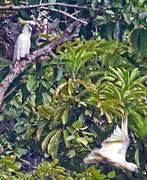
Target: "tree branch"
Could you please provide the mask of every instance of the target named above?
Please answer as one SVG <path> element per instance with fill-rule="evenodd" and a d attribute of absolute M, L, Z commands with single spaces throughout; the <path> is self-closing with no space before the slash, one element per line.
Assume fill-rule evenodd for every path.
<path fill-rule="evenodd" d="M 0 6 L 0 10 L 4 11 L 7 10 L 14 11 L 28 9 L 34 8 L 38 8 L 50 6 L 55 6 L 70 7 L 70 8 L 73 7 L 71 8 L 83 9 L 95 11 L 100 11 L 101 13 L 105 13 L 105 9 L 103 7 L 97 8 L 93 8 L 86 6 L 80 6 L 71 4 L 61 3 L 44 3 L 37 5 L 21 6 L 8 5 L 4 6 Z"/>
<path fill-rule="evenodd" d="M 62 44 L 68 41 L 70 41 L 74 39 L 74 38 L 78 36 L 81 24 L 82 23 L 76 22 L 73 23 L 69 25 L 69 26 L 64 33 L 64 35 L 57 39 L 53 41 L 49 44 L 38 50 L 36 50 L 31 54 L 27 56 L 27 60 L 22 60 L 18 61 L 13 68 L 12 68 L 8 74 L 3 80 L 0 85 L 0 108 L 2 105 L 2 103 L 4 99 L 5 94 L 8 88 L 15 78 L 23 71 L 26 66 L 26 65 L 31 63 L 36 59 L 40 57 L 41 55 L 45 55 L 50 53 L 53 49 Z"/>
<path fill-rule="evenodd" d="M 88 23 L 86 21 L 79 19 L 68 13 L 57 9 L 51 8 L 53 9 L 43 8 L 45 7 L 41 8 L 42 9 L 43 9 L 56 12 L 60 13 L 73 19 L 77 21 L 87 25 Z"/>

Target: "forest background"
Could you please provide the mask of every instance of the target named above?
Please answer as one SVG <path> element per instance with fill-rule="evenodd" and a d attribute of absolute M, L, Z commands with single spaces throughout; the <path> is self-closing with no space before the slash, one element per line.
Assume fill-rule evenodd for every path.
<path fill-rule="evenodd" d="M 144 180 L 147 174 L 147 74 L 147 5 L 145 0 L 74 0 L 1 0 L 0 5 L 0 101 L 1 108 L 0 113 L 0 179 L 33 179 L 78 180 L 129 179 Z M 99 146 L 103 140 L 109 137 L 116 125 L 120 125 L 122 119 L 127 112 L 128 116 L 130 144 L 127 155 L 127 160 L 136 163 L 139 168 L 139 173 L 135 175 L 107 165 L 94 165 L 88 166 L 83 163 L 83 158 L 94 148 Z M 22 26 L 19 22 L 19 18 L 26 20 L 34 20 L 37 25 L 37 29 L 32 33 L 31 54 L 27 56 L 28 61 L 24 60 L 20 61 L 16 67 L 10 68 L 13 55 L 14 45 L 18 36 L 21 32 Z"/>

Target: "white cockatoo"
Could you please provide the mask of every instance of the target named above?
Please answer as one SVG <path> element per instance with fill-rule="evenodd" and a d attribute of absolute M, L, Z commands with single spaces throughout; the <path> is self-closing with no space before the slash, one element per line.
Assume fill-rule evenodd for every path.
<path fill-rule="evenodd" d="M 24 57 L 28 54 L 29 54 L 30 49 L 31 45 L 31 36 L 32 30 L 35 25 L 35 22 L 33 21 L 25 21 L 26 24 L 24 26 L 22 32 L 18 37 L 15 44 L 13 58 L 13 66 L 17 60 L 19 60 Z"/>
<path fill-rule="evenodd" d="M 132 163 L 126 161 L 126 155 L 129 144 L 128 129 L 128 116 L 127 116 L 122 120 L 122 124 L 121 128 L 117 126 L 111 136 L 103 141 L 101 145 L 101 148 L 97 148 L 91 151 L 91 153 L 87 156 L 89 157 L 84 158 L 84 163 L 88 164 L 91 163 L 107 163 L 118 168 L 120 168 L 125 171 L 138 172 L 138 168 L 136 164 Z"/>

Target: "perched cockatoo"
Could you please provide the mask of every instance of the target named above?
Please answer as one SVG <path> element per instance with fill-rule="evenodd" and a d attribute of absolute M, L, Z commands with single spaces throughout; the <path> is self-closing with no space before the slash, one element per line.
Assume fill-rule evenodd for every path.
<path fill-rule="evenodd" d="M 113 166 L 120 168 L 125 171 L 138 172 L 138 168 L 136 164 L 132 163 L 126 161 L 126 155 L 129 144 L 128 129 L 128 117 L 126 116 L 122 121 L 122 125 L 120 129 L 118 126 L 114 129 L 114 130 L 113 134 L 108 138 L 103 141 L 101 145 L 103 146 L 101 148 L 97 148 L 93 150 L 92 151 L 88 156 L 89 157 L 84 158 L 84 163 L 88 164 L 91 163 L 107 163 Z"/>
<path fill-rule="evenodd" d="M 28 54 L 29 54 L 30 49 L 31 45 L 31 36 L 32 30 L 35 25 L 35 22 L 33 21 L 25 21 L 26 23 L 23 28 L 22 33 L 19 35 L 17 40 L 16 41 L 14 49 L 13 60 L 13 66 L 17 60 L 19 60 L 24 57 Z"/>

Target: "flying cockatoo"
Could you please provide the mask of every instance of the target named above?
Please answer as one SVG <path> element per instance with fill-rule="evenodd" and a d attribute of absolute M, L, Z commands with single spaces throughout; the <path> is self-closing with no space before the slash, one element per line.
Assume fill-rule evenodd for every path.
<path fill-rule="evenodd" d="M 22 59 L 20 58 L 24 58 L 27 54 L 29 54 L 30 49 L 31 45 L 31 40 L 30 40 L 33 27 L 35 26 L 35 22 L 33 21 L 24 21 L 22 20 L 23 25 L 25 23 L 24 27 L 23 28 L 22 33 L 19 35 L 17 40 L 16 41 L 14 49 L 13 60 L 13 65 L 14 65 L 16 61 Z"/>
<path fill-rule="evenodd" d="M 88 156 L 89 157 L 84 158 L 84 163 L 88 164 L 91 163 L 107 163 L 118 168 L 120 168 L 125 171 L 138 172 L 138 168 L 136 164 L 132 163 L 126 161 L 126 155 L 129 144 L 128 129 L 128 116 L 126 116 L 122 121 L 121 129 L 118 125 L 117 125 L 113 132 L 111 136 L 103 141 L 101 145 L 103 146 L 101 148 L 97 148 L 93 150 L 92 151 Z"/>

